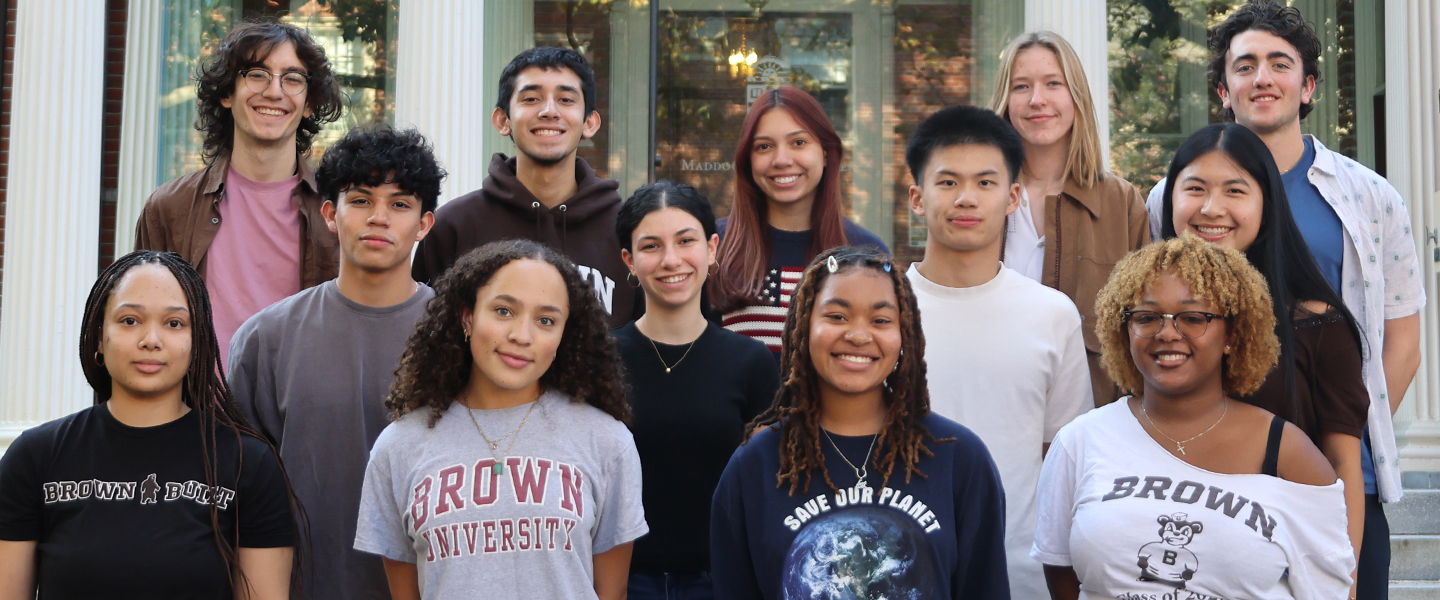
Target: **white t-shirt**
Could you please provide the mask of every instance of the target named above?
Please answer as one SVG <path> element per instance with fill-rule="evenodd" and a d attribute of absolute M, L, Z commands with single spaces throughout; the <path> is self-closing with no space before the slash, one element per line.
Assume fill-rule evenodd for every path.
<path fill-rule="evenodd" d="M 1040 565 L 1028 559 L 1035 523 L 1035 492 L 1042 464 L 1042 449 L 1066 423 L 1093 407 L 1093 396 L 1078 310 L 1067 296 L 1003 266 L 991 281 L 969 288 L 949 288 L 927 280 L 913 264 L 907 274 L 917 297 L 926 344 L 926 359 L 931 407 L 937 413 L 969 427 L 986 444 L 999 470 L 1006 497 L 1006 549 L 1012 596 L 1017 599 L 1049 598 Z"/>
<path fill-rule="evenodd" d="M 453 403 L 433 428 L 428 428 L 429 408 L 406 415 L 383 430 L 373 448 L 364 483 L 354 548 L 417 565 L 423 599 L 496 598 L 594 598 L 593 556 L 635 539 L 649 531 L 643 516 L 640 461 L 631 435 L 624 424 L 591 405 L 574 403 L 562 392 L 543 393 L 516 438 L 500 439 L 519 426 L 531 404 L 502 409 L 471 411 L 487 436 L 500 442 L 499 453 L 513 442 L 500 470 L 463 405 Z"/>
<path fill-rule="evenodd" d="M 1166 451 L 1147 434 L 1123 399 L 1076 419 L 1058 434 L 1046 457 L 1039 490 L 1039 517 L 1031 557 L 1048 565 L 1073 566 L 1082 584 L 1081 598 L 1150 598 L 1335 600 L 1347 597 L 1355 562 L 1347 534 L 1342 482 L 1315 487 L 1260 474 L 1220 474 L 1194 467 Z"/>
<path fill-rule="evenodd" d="M 1007 217 L 1007 232 L 1004 251 L 1005 265 L 1033 280 L 1038 281 L 1042 278 L 1045 250 L 1045 236 L 1040 233 L 1043 228 L 1037 226 L 1033 219 L 1028 193 L 1022 186 L 1020 207 Z"/>

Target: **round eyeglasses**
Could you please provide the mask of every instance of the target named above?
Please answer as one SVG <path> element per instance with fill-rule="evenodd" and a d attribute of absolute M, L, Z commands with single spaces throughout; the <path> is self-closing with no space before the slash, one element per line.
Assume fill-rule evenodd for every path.
<path fill-rule="evenodd" d="M 1187 311 L 1171 314 L 1140 310 L 1131 310 L 1123 313 L 1131 332 L 1138 337 L 1152 337 L 1158 335 L 1163 329 L 1166 320 L 1173 322 L 1176 331 L 1184 338 L 1197 338 L 1203 336 L 1208 328 L 1209 321 L 1219 318 L 1223 320 L 1224 316 L 1200 311 Z"/>
<path fill-rule="evenodd" d="M 254 68 L 240 71 L 239 76 L 243 79 L 250 90 L 255 93 L 263 93 L 270 88 L 272 80 L 276 75 L 264 69 Z M 285 94 L 295 96 L 303 93 L 307 90 L 309 76 L 303 73 L 293 71 L 279 74 L 282 89 Z"/>

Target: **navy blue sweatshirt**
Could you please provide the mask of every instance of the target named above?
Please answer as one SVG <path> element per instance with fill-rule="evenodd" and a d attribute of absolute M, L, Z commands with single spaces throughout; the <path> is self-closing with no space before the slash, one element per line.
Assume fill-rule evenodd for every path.
<path fill-rule="evenodd" d="M 960 598 L 1009 599 L 1004 542 L 1004 496 L 1000 479 L 986 447 L 969 429 L 933 413 L 923 423 L 937 439 L 955 438 L 953 442 L 930 444 L 934 457 L 922 457 L 917 467 L 929 477 L 914 476 L 908 484 L 898 464 L 886 485 L 871 462 L 863 485 L 836 449 L 857 466 L 862 464 L 874 436 L 822 436 L 821 443 L 829 476 L 841 492 L 830 491 L 816 471 L 808 489 L 789 494 L 789 483 L 777 488 L 780 437 L 775 429 L 762 431 L 734 453 L 715 493 L 711 515 L 711 566 L 717 599 L 730 600 L 831 597 L 911 599 Z"/>

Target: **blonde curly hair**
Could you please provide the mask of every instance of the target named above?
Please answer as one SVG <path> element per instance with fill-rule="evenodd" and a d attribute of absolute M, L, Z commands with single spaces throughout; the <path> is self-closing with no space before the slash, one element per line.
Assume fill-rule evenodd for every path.
<path fill-rule="evenodd" d="M 1173 273 L 1186 283 L 1194 295 L 1210 302 L 1215 312 L 1226 317 L 1227 343 L 1232 349 L 1222 365 L 1222 386 L 1227 395 L 1246 395 L 1257 390 L 1278 361 L 1279 343 L 1275 333 L 1275 319 L 1267 282 L 1240 252 L 1208 243 L 1185 231 L 1180 237 L 1150 244 L 1127 255 L 1114 268 L 1107 283 L 1099 293 L 1096 305 L 1096 333 L 1102 345 L 1102 365 L 1112 379 L 1131 395 L 1143 390 L 1143 379 L 1130 354 L 1130 342 L 1124 316 L 1124 311 L 1134 309 L 1141 301 L 1147 288 L 1164 273 Z"/>

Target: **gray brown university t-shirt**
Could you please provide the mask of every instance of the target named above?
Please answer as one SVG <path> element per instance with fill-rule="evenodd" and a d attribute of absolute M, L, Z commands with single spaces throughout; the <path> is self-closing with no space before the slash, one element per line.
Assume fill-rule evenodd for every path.
<path fill-rule="evenodd" d="M 517 436 L 501 441 L 499 462 L 476 429 L 476 424 L 494 441 L 519 427 L 532 403 L 499 410 L 472 410 L 454 403 L 433 428 L 428 427 L 429 409 L 411 413 L 390 425 L 376 442 L 366 474 L 355 548 L 417 565 L 422 597 L 428 599 L 595 599 L 593 557 L 647 533 L 642 506 L 640 461 L 631 434 L 624 424 L 591 405 L 574 403 L 562 392 L 543 393 Z"/>
<path fill-rule="evenodd" d="M 407 341 L 434 291 L 422 284 L 407 301 L 388 307 L 367 307 L 342 296 L 333 279 L 275 303 L 248 319 L 232 339 L 228 372 L 231 388 L 246 417 L 277 446 L 295 491 L 307 513 L 310 525 L 309 559 L 304 566 L 305 594 L 294 597 L 319 600 L 386 599 L 390 598 L 381 560 L 352 548 L 364 474 L 370 448 L 388 423 L 383 401 Z"/>

